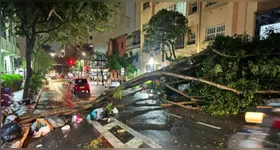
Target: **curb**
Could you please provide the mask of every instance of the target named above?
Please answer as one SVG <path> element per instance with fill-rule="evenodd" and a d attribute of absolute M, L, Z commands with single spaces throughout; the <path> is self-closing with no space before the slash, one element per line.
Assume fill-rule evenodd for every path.
<path fill-rule="evenodd" d="M 39 102 L 39 100 L 41 96 L 42 92 L 44 88 L 44 87 L 48 81 L 46 79 L 37 97 L 35 101 L 35 106 L 33 110 L 32 109 L 31 114 L 33 114 L 37 107 Z"/>

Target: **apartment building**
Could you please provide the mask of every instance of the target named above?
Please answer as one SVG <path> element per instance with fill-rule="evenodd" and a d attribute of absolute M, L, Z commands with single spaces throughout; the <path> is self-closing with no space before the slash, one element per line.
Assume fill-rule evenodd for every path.
<path fill-rule="evenodd" d="M 14 32 L 12 29 L 8 28 L 9 24 L 3 22 L 3 18 L 0 18 L 1 19 L 0 30 L 1 35 L 0 36 L 0 70 L 1 74 L 10 74 L 14 73 L 16 68 L 15 67 L 16 62 L 18 62 L 17 59 L 21 56 L 18 44 L 17 45 L 15 34 L 14 36 Z"/>
<path fill-rule="evenodd" d="M 137 69 L 136 76 L 140 71 L 141 65 L 140 61 L 141 63 L 141 58 L 140 51 L 141 53 L 140 44 L 140 30 L 138 30 L 131 33 L 132 34 L 127 35 L 126 42 L 126 52 L 128 56 L 129 57 L 133 57 L 133 63 L 132 61 L 133 67 L 134 65 Z"/>
<path fill-rule="evenodd" d="M 145 29 L 148 25 L 148 23 L 152 16 L 162 9 L 166 9 L 180 12 L 187 17 L 188 21 L 187 27 L 191 30 L 191 34 L 187 34 L 176 40 L 176 55 L 190 56 L 191 55 L 199 52 L 206 48 L 210 41 L 214 39 L 218 35 L 226 35 L 243 34 L 245 33 L 252 36 L 260 34 L 260 29 L 269 24 L 273 24 L 280 22 L 279 17 L 267 17 L 268 19 L 263 19 L 264 16 L 268 16 L 278 12 L 280 7 L 280 2 L 275 2 L 271 3 L 267 2 L 141 2 L 141 42 L 140 47 L 143 48 Z M 141 73 L 148 72 L 147 68 L 151 68 L 149 63 L 152 58 L 154 63 L 162 65 L 160 68 L 168 64 L 170 62 L 161 62 L 161 57 L 151 58 L 146 54 L 142 53 Z"/>
<path fill-rule="evenodd" d="M 108 44 L 107 47 L 108 48 L 107 53 L 108 56 L 112 56 L 115 52 L 119 53 L 120 57 L 123 57 L 126 53 L 126 42 L 127 34 L 122 34 L 124 35 L 121 35 L 115 38 L 110 39 L 107 44 Z M 124 81 L 126 77 L 121 74 L 121 70 L 112 70 L 110 73 L 110 78 L 111 80 Z"/>

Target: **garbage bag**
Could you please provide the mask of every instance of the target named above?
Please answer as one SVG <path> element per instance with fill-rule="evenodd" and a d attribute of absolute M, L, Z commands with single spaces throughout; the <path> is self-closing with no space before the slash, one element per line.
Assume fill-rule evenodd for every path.
<path fill-rule="evenodd" d="M 17 117 L 18 116 L 12 115 L 8 115 L 5 120 L 4 124 L 7 124 L 13 122 Z"/>
<path fill-rule="evenodd" d="M 118 114 L 119 111 L 118 110 L 115 106 L 112 111 L 113 111 L 113 114 Z"/>
<path fill-rule="evenodd" d="M 71 118 L 71 116 L 49 116 L 44 118 L 49 121 L 49 122 L 54 128 L 58 128 L 63 126 L 69 122 L 70 122 Z"/>
<path fill-rule="evenodd" d="M 43 118 L 36 119 L 36 123 L 35 121 L 31 126 L 31 132 L 34 132 L 32 133 L 36 132 L 41 128 L 47 126 L 51 129 L 49 130 L 53 130 L 54 127 L 48 122 L 50 121 L 47 121 L 47 120 Z"/>
<path fill-rule="evenodd" d="M 11 123 L 6 124 L 5 123 L 1 129 L 1 140 L 4 142 L 13 140 L 17 138 L 21 137 L 21 131 L 22 131 L 20 126 L 16 123 L 11 122 Z"/>
<path fill-rule="evenodd" d="M 74 115 L 72 118 L 72 123 L 79 123 L 83 120 L 81 116 L 77 115 Z"/>
<path fill-rule="evenodd" d="M 50 132 L 52 130 L 48 127 L 50 126 L 45 126 L 41 128 L 40 128 L 38 132 L 34 132 L 33 137 L 37 137 L 35 138 L 39 137 L 44 136 Z"/>
<path fill-rule="evenodd" d="M 104 110 L 103 108 L 98 108 L 94 110 L 96 112 L 96 116 L 95 120 L 99 120 L 103 118 L 103 114 Z"/>

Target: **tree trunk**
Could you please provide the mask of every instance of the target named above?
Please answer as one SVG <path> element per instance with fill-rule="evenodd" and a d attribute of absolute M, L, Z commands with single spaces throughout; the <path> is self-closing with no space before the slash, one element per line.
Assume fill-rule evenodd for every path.
<path fill-rule="evenodd" d="M 101 71 L 102 82 L 102 86 L 104 86 L 104 80 L 103 69 L 99 70 Z"/>
<path fill-rule="evenodd" d="M 174 59 L 176 59 L 175 49 L 174 44 L 175 43 L 171 43 L 173 56 L 174 56 Z"/>
<path fill-rule="evenodd" d="M 31 64 L 32 54 L 34 46 L 35 41 L 35 37 L 34 37 L 30 39 L 27 36 L 26 41 L 26 69 L 27 71 L 26 78 L 24 86 L 23 98 L 28 98 L 29 93 L 30 83 L 32 75 L 32 69 Z"/>

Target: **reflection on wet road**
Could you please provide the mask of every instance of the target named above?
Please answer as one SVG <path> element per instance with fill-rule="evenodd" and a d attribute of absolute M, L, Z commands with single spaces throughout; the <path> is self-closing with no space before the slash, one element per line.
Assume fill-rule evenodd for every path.
<path fill-rule="evenodd" d="M 198 124 L 197 122 L 179 116 L 161 108 L 158 106 L 145 106 L 141 105 L 139 106 L 135 105 L 131 105 L 131 106 L 123 108 L 117 117 L 117 119 L 121 121 L 130 127 L 153 140 L 164 147 L 169 148 L 179 147 L 198 148 L 210 148 L 225 147 L 226 139 L 228 138 L 229 134 L 223 130 L 220 130 Z M 125 103 L 135 100 L 139 98 L 147 98 L 148 96 L 142 93 L 138 93 L 132 98 L 127 98 L 122 102 Z M 151 100 L 147 100 L 143 102 L 136 102 L 139 104 L 155 104 L 155 102 Z"/>

